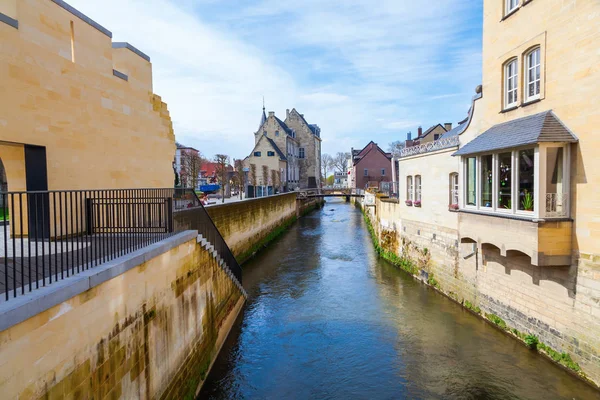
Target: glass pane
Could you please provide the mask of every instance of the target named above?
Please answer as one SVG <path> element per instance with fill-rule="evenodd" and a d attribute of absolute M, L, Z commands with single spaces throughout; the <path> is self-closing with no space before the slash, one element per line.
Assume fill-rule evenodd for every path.
<path fill-rule="evenodd" d="M 511 163 L 512 157 L 510 152 L 506 153 L 502 153 L 498 155 L 498 209 L 512 209 L 512 168 Z"/>
<path fill-rule="evenodd" d="M 487 156 L 482 156 L 481 159 L 481 207 L 492 207 L 492 154 Z"/>
<path fill-rule="evenodd" d="M 534 149 L 530 149 L 526 150 L 518 151 L 519 177 L 518 181 L 519 185 L 519 200 L 518 209 L 526 211 L 534 211 Z"/>
<path fill-rule="evenodd" d="M 559 216 L 564 214 L 566 205 L 566 198 L 567 194 L 564 186 L 563 171 L 563 148 L 560 147 L 547 148 L 547 160 L 546 183 L 546 212 L 551 214 L 549 216 Z"/>
<path fill-rule="evenodd" d="M 467 191 L 466 195 L 467 195 L 466 199 L 467 205 L 476 205 L 476 181 L 477 177 L 476 170 L 476 157 L 472 157 L 467 159 Z"/>

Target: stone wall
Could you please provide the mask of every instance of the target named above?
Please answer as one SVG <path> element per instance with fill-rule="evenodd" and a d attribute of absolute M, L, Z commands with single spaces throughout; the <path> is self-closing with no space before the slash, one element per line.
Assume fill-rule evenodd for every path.
<path fill-rule="evenodd" d="M 568 353 L 590 379 L 600 383 L 600 281 L 600 256 L 582 255 L 578 265 L 566 266 L 536 266 L 531 264 L 531 258 L 522 253 L 509 251 L 501 256 L 501 249 L 488 243 L 480 244 L 469 238 L 460 239 L 457 229 L 406 218 L 405 203 L 378 197 L 375 207 L 366 207 L 365 211 L 371 221 L 380 246 L 385 250 L 407 259 L 417 268 L 416 276 L 458 302 L 473 309 L 479 307 L 481 315 L 493 314 L 502 318 L 510 329 L 515 329 L 524 334 L 535 334 L 541 342 L 560 353 Z"/>
<path fill-rule="evenodd" d="M 297 194 L 293 192 L 284 194 L 207 207 L 206 209 L 240 264 L 246 261 L 261 247 L 269 241 L 269 236 L 275 235 L 278 229 L 292 222 L 306 209 L 317 204 L 317 200 L 307 201 L 296 200 Z"/>
<path fill-rule="evenodd" d="M 3 398 L 47 398 L 51 399 L 74 398 L 194 398 L 243 304 L 243 295 L 209 252 L 196 243 L 196 231 L 188 231 L 167 240 L 31 293 L 41 299 L 26 304 L 46 307 L 32 317 L 8 327 L 3 326 L 0 335 L 0 390 Z M 18 298 L 0 305 L 0 311 L 6 311 L 6 306 L 20 302 Z M 7 323 L 7 315 L 16 316 L 14 311 L 3 315 L 3 324 Z M 68 293 L 66 300 L 47 304 Z"/>

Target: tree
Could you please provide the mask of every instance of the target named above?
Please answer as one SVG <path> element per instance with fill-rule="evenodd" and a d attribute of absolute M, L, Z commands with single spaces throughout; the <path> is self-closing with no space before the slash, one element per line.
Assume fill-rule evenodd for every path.
<path fill-rule="evenodd" d="M 222 154 L 216 154 L 214 158 L 216 165 L 215 172 L 217 180 L 221 187 L 220 188 L 222 200 L 224 204 L 225 196 L 225 188 L 228 182 L 228 174 L 229 160 L 229 156 Z"/>
<path fill-rule="evenodd" d="M 262 175 L 263 185 L 264 187 L 268 187 L 269 181 L 269 170 L 268 166 L 264 165 L 262 167 Z M 264 195 L 264 189 L 263 191 L 263 197 Z"/>
<path fill-rule="evenodd" d="M 399 157 L 403 148 L 405 147 L 405 142 L 403 141 L 395 141 L 391 143 L 390 142 L 388 149 L 389 152 L 395 157 Z"/>
<path fill-rule="evenodd" d="M 253 190 L 253 197 L 256 197 L 256 193 L 257 179 L 258 179 L 257 174 L 257 168 L 256 164 L 252 163 L 251 165 L 250 163 L 250 173 L 249 178 L 251 186 L 252 184 Z"/>
<path fill-rule="evenodd" d="M 333 157 L 326 153 L 322 155 L 321 162 L 321 166 L 323 179 L 321 180 L 325 181 L 327 177 L 327 173 L 331 170 L 332 167 L 334 162 Z"/>
<path fill-rule="evenodd" d="M 347 163 L 350 158 L 350 153 L 348 152 L 338 152 L 333 158 L 333 164 L 332 166 L 337 172 L 342 173 L 346 173 L 348 167 Z"/>
<path fill-rule="evenodd" d="M 189 149 L 183 149 L 181 152 L 180 162 L 181 162 L 180 176 L 182 187 L 197 189 L 199 179 L 202 167 L 204 165 L 205 161 L 201 153 L 197 151 Z"/>
<path fill-rule="evenodd" d="M 333 186 L 335 180 L 335 176 L 334 175 L 330 175 L 332 176 L 327 177 L 326 182 L 328 186 Z"/>
<path fill-rule="evenodd" d="M 244 165 L 243 160 L 239 159 L 234 161 L 234 167 L 235 171 L 234 176 L 234 181 L 237 186 L 239 192 L 240 200 L 243 198 L 243 194 L 245 183 L 245 176 Z"/>
<path fill-rule="evenodd" d="M 279 184 L 280 186 L 279 178 L 279 174 L 280 172 L 276 170 L 271 170 L 271 180 L 273 188 L 273 194 L 275 194 L 276 190 L 279 190 Z"/>

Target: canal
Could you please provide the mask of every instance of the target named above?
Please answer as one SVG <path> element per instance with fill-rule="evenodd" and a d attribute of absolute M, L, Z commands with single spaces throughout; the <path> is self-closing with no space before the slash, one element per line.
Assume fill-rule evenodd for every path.
<path fill-rule="evenodd" d="M 338 200 L 331 200 L 324 208 L 300 220 L 266 251 L 244 266 L 244 285 L 250 297 L 224 346 L 198 398 L 223 399 L 577 399 L 599 398 L 598 393 L 570 375 L 464 310 L 458 305 L 377 257 L 359 209 Z"/>

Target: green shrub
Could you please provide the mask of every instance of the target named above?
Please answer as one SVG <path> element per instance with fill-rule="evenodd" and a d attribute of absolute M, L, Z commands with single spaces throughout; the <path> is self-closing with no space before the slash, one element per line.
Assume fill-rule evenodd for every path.
<path fill-rule="evenodd" d="M 492 313 L 490 314 L 486 314 L 486 317 L 493 323 L 501 328 L 505 330 L 507 330 L 507 326 L 504 320 L 498 316 Z"/>
<path fill-rule="evenodd" d="M 539 342 L 539 341 L 538 337 L 532 334 L 529 334 L 525 336 L 524 341 L 528 348 L 536 350 L 537 349 Z"/>

